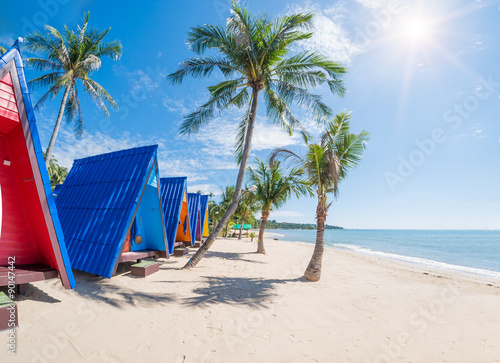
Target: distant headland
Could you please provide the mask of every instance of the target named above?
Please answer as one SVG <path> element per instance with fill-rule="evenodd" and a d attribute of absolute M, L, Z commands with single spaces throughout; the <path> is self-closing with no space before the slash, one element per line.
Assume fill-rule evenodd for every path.
<path fill-rule="evenodd" d="M 266 225 L 266 229 L 285 229 L 292 230 L 296 229 L 305 230 L 316 230 L 316 224 L 301 223 L 278 222 L 275 220 L 268 220 Z M 329 225 L 325 224 L 325 229 L 343 229 L 343 227 Z M 256 220 L 252 226 L 255 230 L 260 228 L 260 220 Z"/>

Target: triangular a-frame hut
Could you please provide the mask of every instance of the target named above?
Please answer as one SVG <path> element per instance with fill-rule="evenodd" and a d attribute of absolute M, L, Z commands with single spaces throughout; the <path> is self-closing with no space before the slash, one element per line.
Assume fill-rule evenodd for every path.
<path fill-rule="evenodd" d="M 188 193 L 188 200 L 189 214 L 191 233 L 191 241 L 193 245 L 196 239 L 196 234 L 201 232 L 200 226 L 200 222 L 201 218 L 200 213 L 200 208 L 201 194 L 197 193 Z"/>
<path fill-rule="evenodd" d="M 209 236 L 209 221 L 208 208 L 209 196 L 207 195 L 201 195 L 200 200 L 200 216 L 201 234 L 196 236 L 196 240 L 203 241 L 203 238 L 205 238 Z"/>
<path fill-rule="evenodd" d="M 189 213 L 187 191 L 187 177 L 175 177 L 173 178 L 161 178 L 161 197 L 163 205 L 165 224 L 169 246 L 169 253 L 173 253 L 174 247 L 183 245 L 187 242 L 192 244 L 194 241 L 191 240 L 191 231 L 189 219 Z"/>
<path fill-rule="evenodd" d="M 45 165 L 32 104 L 26 82 L 22 60 L 19 49 L 20 38 L 10 50 L 0 57 L 0 219 L 0 287 L 13 283 L 18 285 L 60 276 L 64 287 L 73 288 L 75 284 L 67 252 L 52 193 L 50 181 Z M 12 264 L 15 268 L 14 279 L 10 279 L 8 269 Z"/>
<path fill-rule="evenodd" d="M 167 247 L 167 240 L 162 212 L 162 205 L 159 190 L 159 177 L 157 157 L 157 145 L 153 145 L 114 152 L 76 160 L 63 185 L 58 189 L 56 201 L 73 268 L 110 278 L 116 270 L 118 263 L 158 255 L 158 251 L 165 251 Z"/>

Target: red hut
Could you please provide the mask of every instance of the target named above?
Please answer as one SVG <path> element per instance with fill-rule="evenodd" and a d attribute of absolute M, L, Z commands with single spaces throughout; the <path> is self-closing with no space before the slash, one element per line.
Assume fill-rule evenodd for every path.
<path fill-rule="evenodd" d="M 32 105 L 24 74 L 23 64 L 18 46 L 19 39 L 10 50 L 0 58 L 0 243 L 0 287 L 12 284 L 21 285 L 31 282 L 60 277 L 65 288 L 73 288 L 75 284 L 51 189 L 49 176 L 45 165 Z M 9 267 L 14 269 L 14 274 L 9 274 Z"/>

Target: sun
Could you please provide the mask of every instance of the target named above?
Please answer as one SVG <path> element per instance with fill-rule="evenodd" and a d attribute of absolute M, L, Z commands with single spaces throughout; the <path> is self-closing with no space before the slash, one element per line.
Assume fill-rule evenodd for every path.
<path fill-rule="evenodd" d="M 411 39 L 416 40 L 421 40 L 426 38 L 429 34 L 429 28 L 428 26 L 423 20 L 419 19 L 413 19 L 408 23 L 407 28 L 408 35 Z"/>

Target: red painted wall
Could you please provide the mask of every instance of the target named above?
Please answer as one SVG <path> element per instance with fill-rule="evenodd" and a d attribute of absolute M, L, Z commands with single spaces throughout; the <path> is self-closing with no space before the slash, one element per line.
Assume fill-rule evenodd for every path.
<path fill-rule="evenodd" d="M 39 197 L 36 187 L 31 164 L 36 156 L 32 144 L 27 147 L 23 131 L 10 76 L 8 73 L 0 82 L 0 182 L 2 211 L 1 220 L 0 243 L 0 265 L 6 265 L 9 256 L 16 256 L 16 265 L 43 263 L 55 268 L 57 266 Z M 37 169 L 38 164 L 34 164 Z"/>

